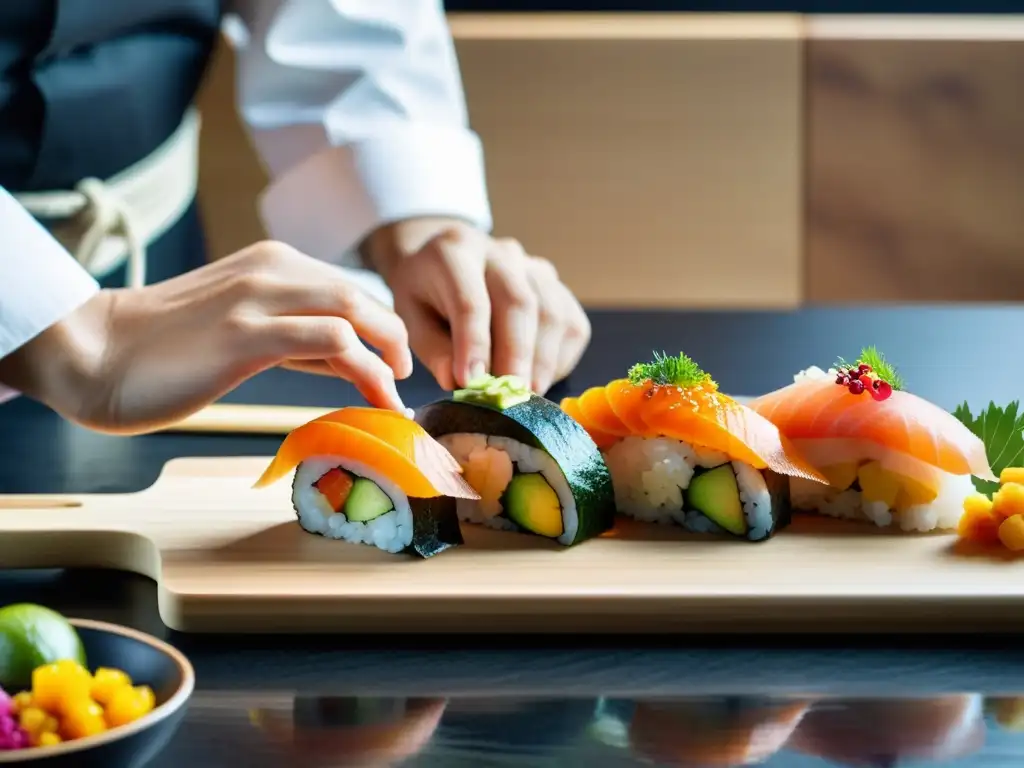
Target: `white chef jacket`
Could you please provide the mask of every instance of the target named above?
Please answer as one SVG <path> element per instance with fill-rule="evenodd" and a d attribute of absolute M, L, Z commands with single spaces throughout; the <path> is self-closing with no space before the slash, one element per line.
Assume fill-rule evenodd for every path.
<path fill-rule="evenodd" d="M 239 109 L 272 180 L 259 201 L 261 217 L 270 236 L 315 257 L 350 266 L 359 265 L 353 249 L 370 231 L 385 223 L 421 215 L 456 216 L 489 231 L 491 220 L 480 140 L 469 127 L 461 79 L 441 0 L 229 0 L 225 31 L 238 50 Z M 0 187 L 0 359 L 79 307 L 99 290 L 96 280 L 8 193 Z M 0 401 L 15 394 L 0 387 Z"/>

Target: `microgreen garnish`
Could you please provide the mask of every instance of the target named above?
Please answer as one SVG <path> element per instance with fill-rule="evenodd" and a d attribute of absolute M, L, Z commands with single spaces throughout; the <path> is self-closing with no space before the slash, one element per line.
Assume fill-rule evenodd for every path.
<path fill-rule="evenodd" d="M 698 364 L 682 352 L 678 356 L 670 357 L 663 353 L 654 352 L 652 362 L 635 364 L 629 370 L 627 376 L 633 386 L 640 386 L 649 381 L 657 386 L 673 386 L 683 388 L 689 388 L 705 385 L 714 385 L 714 381 Z"/>
<path fill-rule="evenodd" d="M 863 349 L 856 362 L 852 364 L 848 363 L 842 358 L 838 358 L 834 366 L 837 374 L 836 384 L 846 387 L 851 394 L 858 395 L 868 392 L 877 401 L 888 399 L 893 392 L 903 388 L 903 381 L 893 365 L 889 363 L 875 347 L 871 346 Z"/>
<path fill-rule="evenodd" d="M 983 442 L 992 471 L 997 477 L 1006 468 L 1023 466 L 1024 458 L 1024 414 L 1019 414 L 1019 401 L 1013 401 L 1004 408 L 1000 408 L 992 402 L 977 418 L 973 417 L 966 402 L 957 407 L 953 414 L 961 422 Z M 979 493 L 991 494 L 999 490 L 1000 483 L 972 476 L 972 480 Z"/>

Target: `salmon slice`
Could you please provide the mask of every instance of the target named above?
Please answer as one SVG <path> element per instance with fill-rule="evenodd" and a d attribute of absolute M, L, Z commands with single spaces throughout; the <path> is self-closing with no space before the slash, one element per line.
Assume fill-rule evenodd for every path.
<path fill-rule="evenodd" d="M 610 407 L 615 416 L 630 430 L 633 435 L 647 437 L 656 437 L 658 433 L 649 427 L 640 414 L 644 401 L 649 397 L 653 387 L 652 382 L 646 382 L 639 386 L 633 384 L 627 379 L 617 379 L 609 383 L 604 389 Z"/>
<path fill-rule="evenodd" d="M 775 425 L 748 407 L 721 393 L 713 386 L 699 386 L 686 389 L 670 386 L 654 386 L 650 395 L 638 401 L 639 414 L 650 429 L 661 435 L 722 452 L 757 469 L 770 469 L 780 474 L 825 482 L 825 478 L 810 465 Z"/>
<path fill-rule="evenodd" d="M 414 456 L 417 465 L 438 463 L 456 472 L 461 472 L 461 467 L 451 454 L 425 431 L 421 425 L 405 416 L 394 411 L 364 407 L 349 407 L 334 411 L 319 417 L 314 421 L 344 424 L 372 434 L 398 450 L 405 455 Z"/>
<path fill-rule="evenodd" d="M 292 471 L 303 461 L 314 456 L 335 456 L 351 458 L 392 481 L 408 496 L 414 498 L 430 498 L 442 496 L 475 500 L 481 498 L 460 475 L 461 469 L 450 453 L 417 423 L 394 412 L 369 408 L 346 408 L 328 414 L 295 429 L 283 441 L 274 459 L 256 483 L 255 488 L 262 488 L 277 482 Z"/>
<path fill-rule="evenodd" d="M 990 465 L 983 442 L 952 414 L 917 396 L 904 391 L 896 391 L 885 400 L 877 401 L 866 395 L 854 395 L 845 387 L 830 380 L 803 380 L 763 396 L 751 403 L 751 408 L 777 426 L 780 432 L 790 440 L 841 439 L 866 441 L 909 456 L 953 475 L 972 475 L 989 480 L 997 480 Z"/>
<path fill-rule="evenodd" d="M 600 431 L 588 423 L 579 406 L 579 399 L 575 397 L 566 397 L 560 402 L 560 406 L 563 411 L 583 427 L 599 449 L 604 450 L 615 444 L 620 438 Z"/>
<path fill-rule="evenodd" d="M 628 426 L 619 419 L 611 408 L 604 387 L 593 387 L 586 390 L 579 398 L 579 407 L 587 423 L 601 432 L 621 438 L 631 436 L 632 432 Z"/>

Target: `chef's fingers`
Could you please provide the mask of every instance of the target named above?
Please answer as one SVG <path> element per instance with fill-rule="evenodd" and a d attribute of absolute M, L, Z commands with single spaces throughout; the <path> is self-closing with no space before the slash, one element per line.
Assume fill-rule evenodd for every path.
<path fill-rule="evenodd" d="M 592 334 L 592 327 L 586 312 L 572 293 L 563 283 L 558 282 L 552 291 L 561 295 L 560 305 L 565 325 L 553 383 L 560 381 L 569 375 L 577 366 L 590 343 Z"/>
<path fill-rule="evenodd" d="M 538 331 L 538 296 L 530 282 L 527 267 L 527 256 L 518 242 L 507 239 L 497 241 L 495 251 L 487 263 L 486 280 L 492 306 L 491 315 L 492 348 L 491 367 L 493 375 L 517 375 L 527 383 L 531 382 Z"/>
<path fill-rule="evenodd" d="M 368 402 L 375 407 L 386 408 L 405 413 L 405 407 L 397 391 L 393 371 L 383 360 L 362 344 L 352 324 L 342 318 L 319 316 L 299 317 L 272 317 L 252 343 L 252 348 L 280 361 L 323 360 L 340 376 L 352 382 Z"/>
<path fill-rule="evenodd" d="M 437 281 L 436 286 L 437 306 L 449 326 L 452 342 L 452 364 L 456 384 L 465 386 L 471 378 L 489 370 L 491 357 L 491 304 L 485 279 L 483 255 L 475 252 L 473 245 L 449 236 L 440 236 L 427 245 L 423 252 L 428 255 L 422 263 L 425 271 L 424 279 Z"/>
<path fill-rule="evenodd" d="M 431 306 L 414 299 L 404 302 L 403 314 L 409 318 L 410 344 L 416 355 L 431 372 L 441 388 L 448 391 L 455 389 L 455 384 L 453 365 L 454 355 L 452 338 L 444 321 Z"/>
<path fill-rule="evenodd" d="M 399 379 L 407 378 L 412 372 L 412 358 L 405 324 L 397 314 L 346 278 L 343 271 L 332 265 L 304 256 L 300 268 L 286 272 L 279 270 L 254 271 L 243 278 L 243 288 L 247 299 L 257 301 L 267 314 L 274 316 L 287 315 L 319 315 L 343 318 L 349 322 L 358 336 L 381 352 L 381 356 Z"/>
<path fill-rule="evenodd" d="M 562 349 L 566 343 L 571 317 L 569 303 L 554 268 L 548 261 L 532 256 L 528 273 L 531 286 L 538 299 L 538 328 L 536 346 L 533 352 L 533 366 L 531 388 L 542 396 L 554 383 L 559 374 Z"/>

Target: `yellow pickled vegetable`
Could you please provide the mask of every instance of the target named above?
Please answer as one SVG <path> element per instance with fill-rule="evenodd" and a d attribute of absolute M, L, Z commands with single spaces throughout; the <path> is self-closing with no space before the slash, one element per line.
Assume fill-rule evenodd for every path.
<path fill-rule="evenodd" d="M 30 736 L 42 732 L 45 724 L 50 716 L 43 710 L 37 707 L 26 707 L 20 714 L 18 720 L 19 724 Z"/>
<path fill-rule="evenodd" d="M 147 686 L 139 686 L 118 689 L 106 709 L 106 718 L 108 725 L 112 728 L 127 724 L 143 717 L 151 712 L 155 705 L 155 697 L 153 691 Z"/>
<path fill-rule="evenodd" d="M 914 506 L 928 504 L 934 501 L 938 495 L 938 491 L 908 476 L 898 475 L 901 485 L 901 490 L 896 502 L 896 508 L 903 509 Z"/>
<path fill-rule="evenodd" d="M 1001 519 L 1005 519 L 1014 515 L 1024 514 L 1024 485 L 1016 483 L 1008 483 L 1003 485 L 993 496 L 994 513 Z"/>
<path fill-rule="evenodd" d="M 999 482 L 1004 485 L 1011 483 L 1020 484 L 1024 485 L 1024 467 L 1009 467 L 1002 470 L 999 477 Z"/>
<path fill-rule="evenodd" d="M 993 501 L 984 495 L 975 493 L 967 497 L 963 504 L 964 512 L 958 524 L 958 533 L 960 537 L 975 542 L 986 544 L 994 544 L 999 542 L 999 530 L 1001 520 L 993 513 Z"/>
<path fill-rule="evenodd" d="M 64 741 L 57 732 L 46 732 L 39 735 L 37 746 L 42 747 L 56 746 Z"/>
<path fill-rule="evenodd" d="M 12 698 L 11 707 L 11 711 L 13 715 L 17 715 L 25 709 L 33 705 L 32 696 L 31 691 L 24 691 L 17 694 Z"/>
<path fill-rule="evenodd" d="M 1015 551 L 1024 551 L 1024 515 L 1017 514 L 1006 518 L 1000 525 L 998 531 L 998 535 L 999 539 L 1008 550 Z"/>
<path fill-rule="evenodd" d="M 100 668 L 94 673 L 91 694 L 93 699 L 104 706 L 108 705 L 116 692 L 123 688 L 131 688 L 132 680 L 127 674 L 120 670 L 108 668 Z"/>
<path fill-rule="evenodd" d="M 894 507 L 901 488 L 900 479 L 894 474 L 884 469 L 879 462 L 874 461 L 864 464 L 858 471 L 858 478 L 862 492 L 864 502 L 883 502 L 890 508 Z"/>
<path fill-rule="evenodd" d="M 845 490 L 849 488 L 857 478 L 858 474 L 858 464 L 854 461 L 821 468 L 821 474 L 828 480 L 828 484 L 840 490 Z"/>
<path fill-rule="evenodd" d="M 63 738 L 67 740 L 79 739 L 105 732 L 107 728 L 103 707 L 90 699 L 77 701 L 68 707 L 62 719 L 60 731 Z"/>
<path fill-rule="evenodd" d="M 91 701 L 92 677 L 87 670 L 76 662 L 68 660 L 64 660 L 42 666 L 34 670 L 32 678 L 32 695 L 34 704 L 52 714 L 63 715 L 69 708 L 83 701 Z"/>

